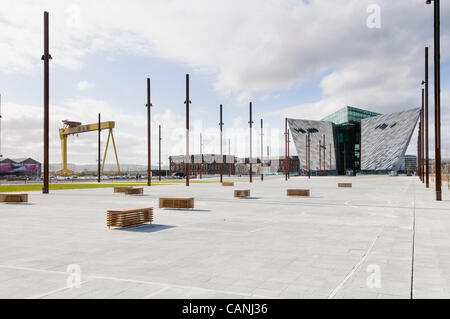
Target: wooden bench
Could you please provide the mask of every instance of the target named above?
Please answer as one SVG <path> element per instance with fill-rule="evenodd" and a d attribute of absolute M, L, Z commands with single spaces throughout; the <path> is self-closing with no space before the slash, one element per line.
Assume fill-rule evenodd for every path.
<path fill-rule="evenodd" d="M 125 193 L 128 189 L 132 189 L 134 187 L 114 187 L 114 193 Z"/>
<path fill-rule="evenodd" d="M 296 196 L 309 197 L 310 195 L 310 190 L 308 189 L 288 189 L 287 192 L 287 196 Z"/>
<path fill-rule="evenodd" d="M 235 190 L 234 193 L 234 197 L 237 198 L 242 198 L 249 197 L 250 195 L 250 190 Z"/>
<path fill-rule="evenodd" d="M 222 186 L 230 187 L 228 186 L 234 186 L 234 182 L 224 182 L 223 181 Z"/>
<path fill-rule="evenodd" d="M 352 183 L 338 183 L 338 187 L 341 188 L 352 188 Z"/>
<path fill-rule="evenodd" d="M 130 189 L 126 189 L 125 192 L 126 195 L 139 195 L 144 193 L 144 189 L 142 188 L 128 188 Z"/>
<path fill-rule="evenodd" d="M 141 225 L 145 223 L 149 223 L 153 222 L 153 207 L 143 207 L 139 208 L 128 208 L 112 210 L 107 210 L 107 227 L 116 227 L 121 228 Z"/>
<path fill-rule="evenodd" d="M 163 208 L 182 209 L 187 209 L 194 208 L 194 198 L 159 198 L 159 208 Z"/>
<path fill-rule="evenodd" d="M 16 193 L 18 194 L 0 194 L 0 202 L 13 203 L 28 202 L 28 194 Z"/>

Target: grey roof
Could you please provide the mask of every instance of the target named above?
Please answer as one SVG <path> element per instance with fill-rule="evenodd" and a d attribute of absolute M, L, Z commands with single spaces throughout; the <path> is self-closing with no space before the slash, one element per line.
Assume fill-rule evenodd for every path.
<path fill-rule="evenodd" d="M 27 164 L 31 164 L 29 163 L 36 164 L 40 164 L 39 162 L 31 158 L 16 158 L 18 159 L 14 159 L 12 160 L 18 163 L 22 163 L 27 162 Z"/>
<path fill-rule="evenodd" d="M 9 158 L 5 158 L 1 160 L 0 159 L 0 163 L 16 163 L 15 161 Z"/>
<path fill-rule="evenodd" d="M 2 160 L 1 159 L 0 163 L 12 163 L 21 164 L 25 162 L 27 162 L 24 164 L 39 164 L 41 163 L 31 158 L 18 158 L 14 159 L 8 158 L 6 158 Z"/>

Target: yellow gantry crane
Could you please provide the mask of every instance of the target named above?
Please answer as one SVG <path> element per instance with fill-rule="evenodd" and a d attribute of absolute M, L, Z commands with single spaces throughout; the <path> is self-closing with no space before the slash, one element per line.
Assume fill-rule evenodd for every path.
<path fill-rule="evenodd" d="M 80 122 L 76 122 L 64 120 L 63 123 L 63 128 L 59 129 L 59 133 L 61 141 L 62 163 L 62 169 L 56 172 L 56 174 L 61 175 L 72 175 L 75 173 L 67 168 L 67 139 L 69 135 L 71 135 L 94 131 L 99 131 L 99 123 L 84 125 Z M 120 167 L 114 138 L 113 133 L 113 129 L 115 126 L 115 122 L 111 121 L 106 122 L 100 122 L 100 130 L 109 130 L 106 146 L 103 159 L 101 171 L 103 172 L 110 139 L 111 138 L 115 154 L 116 161 L 119 175 L 120 173 Z"/>

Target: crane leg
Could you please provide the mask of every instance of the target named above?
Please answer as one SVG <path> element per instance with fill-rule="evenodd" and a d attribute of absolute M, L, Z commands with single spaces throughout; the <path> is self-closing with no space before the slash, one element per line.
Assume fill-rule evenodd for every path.
<path fill-rule="evenodd" d="M 113 133 L 111 128 L 110 132 L 113 146 L 115 154 L 116 161 L 118 170 L 119 175 L 121 173 L 120 168 L 117 152 L 117 151 L 114 138 Z"/>
<path fill-rule="evenodd" d="M 102 168 L 101 170 L 103 175 L 104 169 L 104 167 L 107 154 L 109 143 L 110 138 L 111 134 L 111 130 L 109 130 L 109 132 L 108 136 L 105 150 L 102 164 Z"/>
<path fill-rule="evenodd" d="M 61 143 L 62 163 L 62 169 L 58 171 L 54 172 L 58 175 L 71 175 L 75 174 L 74 171 L 68 169 L 67 166 L 67 135 L 60 135 Z"/>

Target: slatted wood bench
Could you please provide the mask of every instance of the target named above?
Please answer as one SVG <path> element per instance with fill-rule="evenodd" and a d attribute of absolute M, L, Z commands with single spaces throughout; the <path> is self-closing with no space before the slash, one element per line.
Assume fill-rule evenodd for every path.
<path fill-rule="evenodd" d="M 132 189 L 134 187 L 114 187 L 114 193 L 125 193 L 128 189 Z"/>
<path fill-rule="evenodd" d="M 159 198 L 159 208 L 183 209 L 189 209 L 194 208 L 194 198 Z"/>
<path fill-rule="evenodd" d="M 28 201 L 28 194 L 18 193 L 14 194 L 0 194 L 0 202 L 13 203 L 29 202 Z"/>
<path fill-rule="evenodd" d="M 223 181 L 222 186 L 230 187 L 228 186 L 234 186 L 234 182 L 224 182 Z"/>
<path fill-rule="evenodd" d="M 294 196 L 309 197 L 310 195 L 310 190 L 308 189 L 288 189 L 287 192 L 287 196 Z"/>
<path fill-rule="evenodd" d="M 352 188 L 352 183 L 338 183 L 338 187 L 341 188 Z"/>
<path fill-rule="evenodd" d="M 126 189 L 125 192 L 126 195 L 139 195 L 144 193 L 144 189 L 142 188 L 128 188 L 130 189 Z"/>
<path fill-rule="evenodd" d="M 120 228 L 138 226 L 147 223 L 153 222 L 153 207 L 142 207 L 140 208 L 127 208 L 111 210 L 107 210 L 107 225 L 109 228 L 116 227 Z"/>
<path fill-rule="evenodd" d="M 237 198 L 242 198 L 249 197 L 250 195 L 250 190 L 235 190 L 234 193 L 234 197 Z"/>

